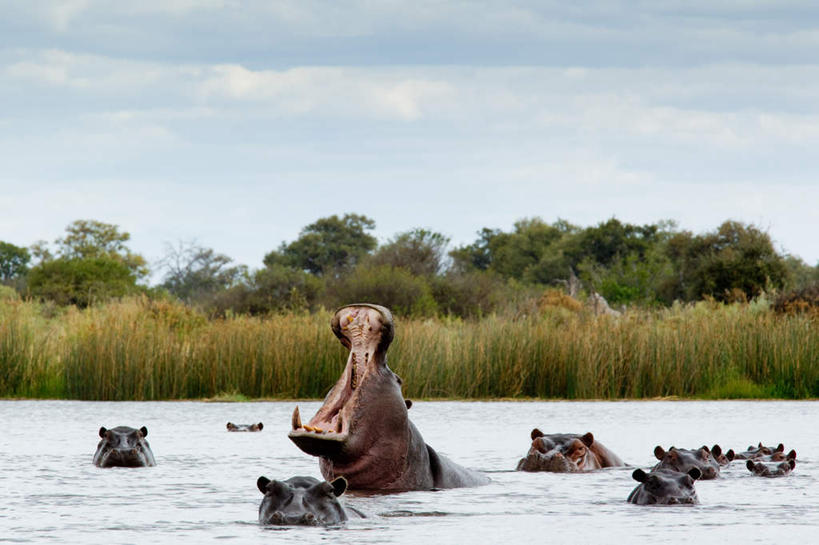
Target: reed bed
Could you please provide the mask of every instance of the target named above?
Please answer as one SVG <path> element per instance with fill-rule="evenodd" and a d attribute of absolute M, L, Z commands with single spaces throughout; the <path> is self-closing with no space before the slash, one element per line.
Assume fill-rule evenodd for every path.
<path fill-rule="evenodd" d="M 404 392 L 408 397 L 479 399 L 507 398 L 630 399 L 676 396 L 684 398 L 819 398 L 819 323 L 814 317 L 777 315 L 762 304 L 724 306 L 710 303 L 655 311 L 636 311 L 618 318 L 600 317 L 556 307 L 520 320 L 491 316 L 478 321 L 442 320 L 399 320 L 388 363 L 404 380 Z M 273 399 L 321 398 L 339 377 L 347 355 L 329 329 L 330 312 L 273 315 L 261 318 L 239 316 L 210 321 L 181 305 L 136 298 L 82 310 L 62 310 L 32 302 L 0 301 L 0 397 L 44 397 L 95 400 L 146 400 L 191 399 L 231 395 Z"/>

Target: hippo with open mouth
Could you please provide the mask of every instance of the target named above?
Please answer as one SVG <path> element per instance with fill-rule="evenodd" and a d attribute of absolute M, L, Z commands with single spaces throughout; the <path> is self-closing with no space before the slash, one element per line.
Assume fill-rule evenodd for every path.
<path fill-rule="evenodd" d="M 311 526 L 340 524 L 352 516 L 365 517 L 359 511 L 344 506 L 338 499 L 347 488 L 347 482 L 342 476 L 330 482 L 322 481 L 312 477 L 298 476 L 282 481 L 268 479 L 262 475 L 257 481 L 257 486 L 264 496 L 259 508 L 259 523 L 275 525 L 307 525 Z"/>
<path fill-rule="evenodd" d="M 394 326 L 391 312 L 383 306 L 368 304 L 356 304 L 340 308 L 331 320 L 332 331 L 350 352 L 343 374 L 327 395 L 322 406 L 307 424 L 302 424 L 297 406 L 294 410 L 289 438 L 304 452 L 319 457 L 321 473 L 329 481 L 344 475 L 351 489 L 365 489 L 391 491 L 434 489 L 484 485 L 490 481 L 486 476 L 453 463 L 426 444 L 420 433 L 408 418 L 408 405 L 401 393 L 401 380 L 387 365 L 386 352 L 394 336 Z"/>
<path fill-rule="evenodd" d="M 94 465 L 102 468 L 113 467 L 149 467 L 157 465 L 149 444 L 145 439 L 148 432 L 147 428 L 143 426 L 139 430 L 125 426 L 118 426 L 111 429 L 99 428 L 99 435 L 101 439 L 93 458 Z"/>
<path fill-rule="evenodd" d="M 583 435 L 573 434 L 544 434 L 536 428 L 531 431 L 532 444 L 526 457 L 521 459 L 517 466 L 517 471 L 577 472 L 588 471 L 609 467 L 617 467 L 625 465 L 623 461 L 600 442 L 595 440 L 593 434 L 589 432 Z"/>

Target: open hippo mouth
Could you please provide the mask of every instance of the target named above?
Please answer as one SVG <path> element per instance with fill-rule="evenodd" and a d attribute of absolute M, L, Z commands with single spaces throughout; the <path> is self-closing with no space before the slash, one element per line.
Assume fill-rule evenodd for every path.
<path fill-rule="evenodd" d="M 288 436 L 300 449 L 311 455 L 335 458 L 348 454 L 348 445 L 355 432 L 361 404 L 368 390 L 379 390 L 378 386 L 387 381 L 395 382 L 397 378 L 387 367 L 385 354 L 394 334 L 391 312 L 383 306 L 367 304 L 356 304 L 343 307 L 337 311 L 331 322 L 333 332 L 350 352 L 342 375 L 327 395 L 323 404 L 307 424 L 303 424 L 297 406 L 292 414 L 292 429 Z"/>

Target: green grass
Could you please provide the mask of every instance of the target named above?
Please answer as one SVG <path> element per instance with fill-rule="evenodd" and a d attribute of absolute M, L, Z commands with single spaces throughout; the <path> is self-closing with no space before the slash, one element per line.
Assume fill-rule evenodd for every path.
<path fill-rule="evenodd" d="M 636 311 L 619 318 L 598 317 L 561 308 L 548 308 L 541 314 L 515 319 L 492 316 L 476 321 L 448 320 L 397 320 L 396 338 L 388 354 L 391 367 L 404 379 L 405 396 L 424 399 L 495 399 L 499 398 L 604 399 L 675 397 L 686 398 L 819 398 L 819 321 L 805 316 L 779 316 L 762 304 L 724 306 L 706 302 L 657 311 Z M 0 396 L 102 400 L 217 399 L 221 400 L 321 398 L 338 378 L 347 354 L 329 330 L 330 313 L 273 315 L 264 318 L 236 317 L 210 321 L 181 305 L 136 298 L 79 311 L 14 300 L 0 301 Z"/>

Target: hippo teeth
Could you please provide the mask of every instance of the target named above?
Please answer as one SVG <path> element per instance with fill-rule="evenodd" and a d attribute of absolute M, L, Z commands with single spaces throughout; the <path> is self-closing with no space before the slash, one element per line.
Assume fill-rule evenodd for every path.
<path fill-rule="evenodd" d="M 296 406 L 293 413 L 291 422 L 292 424 L 292 428 L 293 430 L 297 430 L 302 427 L 298 406 Z"/>
<path fill-rule="evenodd" d="M 351 358 L 351 389 L 355 391 L 357 384 L 357 375 L 356 370 L 357 362 L 356 353 L 352 351 Z"/>

